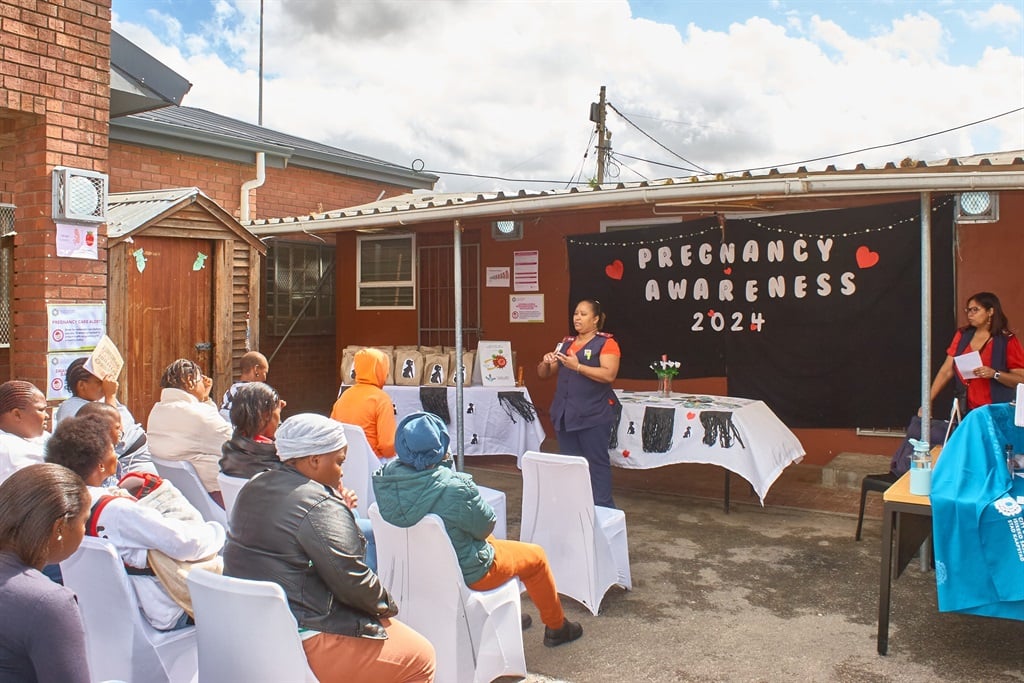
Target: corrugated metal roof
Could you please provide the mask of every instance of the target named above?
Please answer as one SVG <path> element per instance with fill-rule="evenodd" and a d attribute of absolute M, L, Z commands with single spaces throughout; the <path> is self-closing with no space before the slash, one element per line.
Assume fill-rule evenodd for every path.
<path fill-rule="evenodd" d="M 256 235 L 279 234 L 286 231 L 310 231 L 338 229 L 339 221 L 349 224 L 360 218 L 395 216 L 396 224 L 405 224 L 398 215 L 416 212 L 419 222 L 433 220 L 429 215 L 445 208 L 468 207 L 481 207 L 474 215 L 483 215 L 486 211 L 483 205 L 501 203 L 503 210 L 514 205 L 517 200 L 530 200 L 534 211 L 549 200 L 552 206 L 563 203 L 558 199 L 578 195 L 579 201 L 574 203 L 574 208 L 587 208 L 587 196 L 592 197 L 594 206 L 610 204 L 611 196 L 622 191 L 649 190 L 650 197 L 676 190 L 673 194 L 691 194 L 685 190 L 692 189 L 694 197 L 704 194 L 703 190 L 725 183 L 737 189 L 737 195 L 745 183 L 750 182 L 752 189 L 762 181 L 808 181 L 800 184 L 812 185 L 814 180 L 852 179 L 851 185 L 857 185 L 857 177 L 879 179 L 883 185 L 890 178 L 895 192 L 898 179 L 910 176 L 953 174 L 1004 169 L 1024 174 L 1024 150 L 1019 150 L 941 160 L 930 163 L 905 159 L 899 162 L 889 162 L 880 168 L 869 169 L 862 163 L 849 170 L 841 170 L 832 165 L 821 171 L 809 171 L 804 167 L 785 173 L 772 169 L 757 175 L 747 172 L 735 175 L 697 176 L 564 189 L 536 190 L 521 190 L 517 192 L 457 193 L 412 192 L 370 203 L 312 215 L 258 220 L 247 224 Z"/>
<path fill-rule="evenodd" d="M 246 152 L 250 161 L 256 152 L 264 152 L 270 157 L 278 157 L 277 166 L 296 165 L 388 182 L 414 188 L 432 188 L 439 177 L 375 158 L 295 136 L 198 108 L 179 106 L 144 112 L 111 120 L 111 139 L 163 146 L 214 156 L 220 152 Z M 188 146 L 188 143 L 201 143 L 202 147 Z M 269 158 L 268 164 L 275 165 Z"/>
<path fill-rule="evenodd" d="M 199 195 L 205 196 L 197 187 L 137 192 L 113 193 L 108 196 L 107 227 L 108 238 L 117 238 L 145 226 L 183 203 L 190 202 Z"/>

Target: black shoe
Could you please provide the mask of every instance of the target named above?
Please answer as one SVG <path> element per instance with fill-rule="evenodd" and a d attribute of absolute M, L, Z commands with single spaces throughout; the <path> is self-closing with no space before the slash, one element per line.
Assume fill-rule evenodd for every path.
<path fill-rule="evenodd" d="M 532 616 L 526 613 L 522 613 L 521 618 L 521 626 L 522 630 L 528 630 L 532 625 Z"/>
<path fill-rule="evenodd" d="M 554 647 L 571 642 L 581 637 L 583 632 L 582 626 L 578 623 L 571 622 L 566 618 L 563 624 L 559 629 L 553 629 L 545 626 L 544 645 L 548 647 Z"/>

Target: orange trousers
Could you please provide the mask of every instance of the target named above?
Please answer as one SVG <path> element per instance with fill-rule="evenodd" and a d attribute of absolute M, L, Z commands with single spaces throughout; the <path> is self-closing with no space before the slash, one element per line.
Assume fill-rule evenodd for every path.
<path fill-rule="evenodd" d="M 436 660 L 434 648 L 426 638 L 410 627 L 395 619 L 381 619 L 388 636 L 387 640 L 379 640 L 323 633 L 304 640 L 303 645 L 310 668 L 321 683 L 434 683 Z"/>
<path fill-rule="evenodd" d="M 522 581 L 531 599 L 538 608 L 541 619 L 545 625 L 553 629 L 559 628 L 564 624 L 565 617 L 553 577 L 543 548 L 536 544 L 496 539 L 492 536 L 486 540 L 495 548 L 494 561 L 487 573 L 480 579 L 469 586 L 473 590 L 490 590 L 496 588 L 515 577 Z"/>

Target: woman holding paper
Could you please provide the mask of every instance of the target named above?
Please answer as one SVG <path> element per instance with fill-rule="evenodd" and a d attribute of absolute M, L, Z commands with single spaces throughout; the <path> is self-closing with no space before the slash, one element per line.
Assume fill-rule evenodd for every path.
<path fill-rule="evenodd" d="M 964 310 L 969 324 L 957 330 L 947 351 L 947 357 L 931 385 L 930 398 L 932 402 L 952 379 L 955 383 L 954 390 L 963 413 L 979 406 L 1012 401 L 1014 397 L 1016 386 L 1024 381 L 1024 349 L 1019 340 L 1009 329 L 1008 321 L 997 296 L 990 292 L 980 292 L 970 297 Z"/>
<path fill-rule="evenodd" d="M 565 337 L 552 352 L 546 353 L 536 369 L 540 379 L 558 375 L 557 385 L 550 412 L 561 454 L 584 456 L 588 461 L 595 506 L 615 507 L 612 496 L 611 469 L 608 446 L 619 402 L 612 388 L 618 372 L 621 353 L 618 345 L 611 335 L 601 332 L 606 317 L 598 300 L 584 299 L 577 304 L 572 318 L 576 335 Z"/>

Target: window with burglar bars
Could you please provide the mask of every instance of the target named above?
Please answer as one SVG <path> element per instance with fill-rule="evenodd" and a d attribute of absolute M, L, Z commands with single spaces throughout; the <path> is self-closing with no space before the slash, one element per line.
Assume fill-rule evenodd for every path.
<path fill-rule="evenodd" d="M 335 300 L 334 245 L 325 245 L 303 242 L 274 241 L 268 245 L 266 277 L 266 322 L 270 334 L 279 336 L 285 334 L 298 318 L 292 334 L 312 335 L 321 334 L 333 334 L 335 330 Z"/>
<path fill-rule="evenodd" d="M 11 308 L 13 276 L 13 252 L 15 213 L 15 206 L 10 204 L 0 204 L 0 347 L 10 347 L 12 321 Z"/>
<path fill-rule="evenodd" d="M 456 325 L 454 298 L 454 246 L 450 243 L 441 245 L 421 246 L 417 251 L 418 259 L 419 305 L 419 344 L 429 346 L 437 345 L 454 346 Z M 462 244 L 462 315 L 463 349 L 475 350 L 481 337 L 480 244 Z"/>

